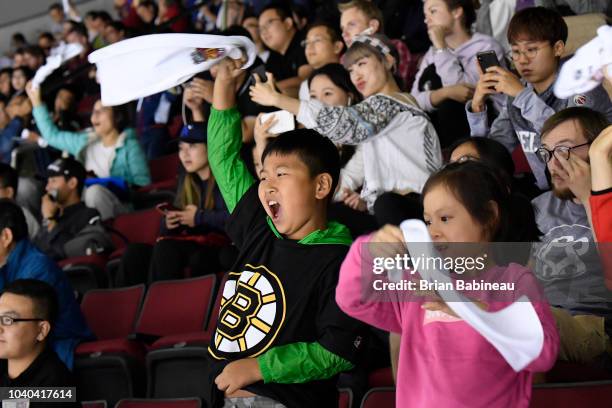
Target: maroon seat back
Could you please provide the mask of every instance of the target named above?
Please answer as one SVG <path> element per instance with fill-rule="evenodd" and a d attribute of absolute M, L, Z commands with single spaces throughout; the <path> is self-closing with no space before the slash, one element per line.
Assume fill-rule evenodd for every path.
<path fill-rule="evenodd" d="M 81 304 L 82 311 L 89 326 L 96 336 L 98 340 L 125 338 L 133 331 L 145 291 L 145 286 L 142 284 L 136 286 L 114 289 L 96 289 L 86 292 Z"/>

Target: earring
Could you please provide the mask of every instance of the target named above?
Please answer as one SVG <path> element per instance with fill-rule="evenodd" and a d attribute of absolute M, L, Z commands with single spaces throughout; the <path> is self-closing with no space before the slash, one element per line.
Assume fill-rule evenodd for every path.
<path fill-rule="evenodd" d="M 352 102 L 352 100 L 351 96 L 348 97 L 347 106 L 351 106 Z"/>

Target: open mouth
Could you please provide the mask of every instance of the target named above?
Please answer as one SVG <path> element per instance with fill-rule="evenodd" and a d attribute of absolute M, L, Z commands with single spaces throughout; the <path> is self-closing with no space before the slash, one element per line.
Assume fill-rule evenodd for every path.
<path fill-rule="evenodd" d="M 272 200 L 268 201 L 268 206 L 270 210 L 272 217 L 273 220 L 278 220 L 280 216 L 280 204 L 276 201 Z"/>
<path fill-rule="evenodd" d="M 434 248 L 439 252 L 444 252 L 448 249 L 449 245 L 447 244 L 434 244 Z"/>

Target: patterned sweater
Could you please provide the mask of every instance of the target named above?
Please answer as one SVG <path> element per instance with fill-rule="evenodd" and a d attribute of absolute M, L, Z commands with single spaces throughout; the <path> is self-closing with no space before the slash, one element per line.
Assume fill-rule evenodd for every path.
<path fill-rule="evenodd" d="M 301 101 L 299 114 L 297 120 L 308 128 L 313 128 L 334 142 L 342 144 L 361 145 L 361 152 L 355 153 L 363 155 L 363 180 L 361 195 L 371 213 L 376 198 L 383 193 L 393 191 L 401 193 L 415 192 L 420 193 L 428 177 L 442 165 L 442 158 L 439 140 L 434 128 L 426 114 L 419 108 L 411 96 L 404 94 L 389 95 L 376 94 L 355 105 L 348 107 L 332 107 L 323 105 L 318 100 Z M 345 184 L 341 175 L 341 185 Z"/>

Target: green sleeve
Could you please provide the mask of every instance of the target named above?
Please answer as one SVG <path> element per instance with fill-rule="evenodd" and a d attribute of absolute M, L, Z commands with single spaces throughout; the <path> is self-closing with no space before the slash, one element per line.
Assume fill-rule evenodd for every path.
<path fill-rule="evenodd" d="M 327 350 L 317 342 L 307 343 L 301 342 L 275 347 L 261 355 L 257 359 L 263 379 L 265 383 L 304 383 L 316 380 L 326 379 L 353 368 L 353 364 L 347 360 Z"/>
<path fill-rule="evenodd" d="M 240 157 L 240 151 L 242 144 L 241 116 L 236 108 L 224 110 L 217 110 L 212 107 L 208 122 L 208 154 L 209 162 L 217 183 L 230 213 L 232 212 L 243 195 L 255 181 Z"/>
<path fill-rule="evenodd" d="M 87 145 L 88 137 L 86 132 L 78 132 L 62 131 L 54 124 L 46 107 L 42 104 L 33 109 L 33 115 L 41 135 L 49 144 L 51 146 L 59 150 L 67 151 L 71 154 L 77 157 L 83 148 Z"/>

